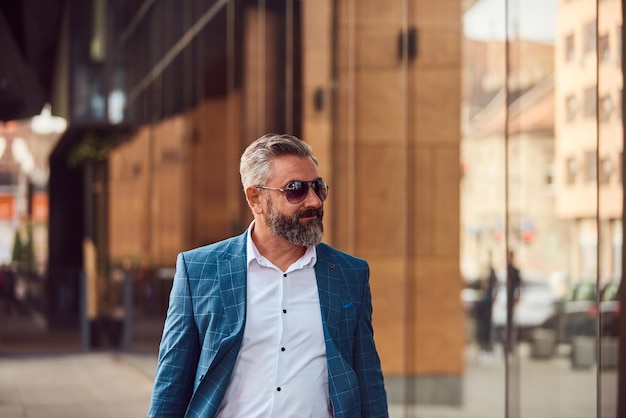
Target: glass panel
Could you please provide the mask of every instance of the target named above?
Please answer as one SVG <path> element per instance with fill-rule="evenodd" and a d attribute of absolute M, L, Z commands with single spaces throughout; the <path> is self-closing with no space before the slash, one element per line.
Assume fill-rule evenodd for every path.
<path fill-rule="evenodd" d="M 382 359 L 392 417 L 406 416 L 418 395 L 419 369 L 425 366 L 421 349 L 429 352 L 428 343 L 420 334 L 426 330 L 418 326 L 420 313 L 415 304 L 417 291 L 415 283 L 416 258 L 407 247 L 407 242 L 416 247 L 407 219 L 412 209 L 408 206 L 415 198 L 415 190 L 423 186 L 408 187 L 405 177 L 416 174 L 408 172 L 409 162 L 421 157 L 409 144 L 410 114 L 417 106 L 417 77 L 410 75 L 416 73 L 416 58 L 407 45 L 416 41 L 409 34 L 409 28 L 415 26 L 416 11 L 407 10 L 407 2 L 396 0 L 383 3 L 347 0 L 327 3 L 336 13 L 332 40 L 333 58 L 325 64 L 332 68 L 335 86 L 331 120 L 335 123 L 333 128 L 334 190 L 345 190 L 340 194 L 333 194 L 334 244 L 367 259 L 373 272 L 371 282 L 374 299 L 374 327 L 378 349 Z M 311 61 L 304 72 L 325 72 L 324 63 Z M 438 370 L 445 359 L 441 358 L 429 365 Z M 317 48 L 319 43 L 311 39 L 307 45 Z M 323 124 L 312 132 L 324 134 Z M 372 204 L 373 197 L 378 203 Z"/>
<path fill-rule="evenodd" d="M 619 3 L 610 1 L 599 2 L 599 16 L 593 3 L 558 1 L 549 5 L 510 1 L 499 9 L 495 2 L 478 1 L 465 13 L 465 34 L 487 28 L 489 42 L 496 42 L 498 25 L 483 18 L 475 30 L 469 24 L 471 16 L 489 9 L 500 17 L 499 24 L 504 34 L 503 16 L 509 16 L 505 81 L 508 104 L 503 124 L 506 160 L 494 152 L 491 164 L 480 164 L 481 169 L 495 170 L 498 161 L 505 161 L 503 175 L 505 179 L 504 238 L 506 252 L 513 252 L 523 281 L 519 292 L 503 292 L 495 298 L 493 321 L 504 321 L 504 343 L 514 348 L 505 365 L 507 416 L 545 415 L 564 416 L 579 414 L 594 416 L 599 409 L 604 416 L 615 416 L 616 388 L 614 366 L 617 345 L 609 336 L 609 313 L 603 320 L 602 308 L 615 309 L 616 303 L 598 301 L 615 295 L 615 272 L 621 272 L 621 244 L 621 185 L 618 169 L 610 178 L 614 165 L 620 164 L 622 145 L 621 121 L 613 104 L 621 102 L 620 34 L 621 29 Z M 477 173 L 465 156 L 473 155 L 477 160 L 479 147 L 465 129 L 463 138 L 462 229 L 462 270 L 465 276 L 480 259 L 478 248 L 485 242 L 485 228 L 478 225 L 490 201 L 485 197 L 494 183 L 478 182 L 473 196 L 470 186 Z M 485 66 L 472 47 L 465 50 L 464 70 L 466 74 L 474 67 Z M 470 94 L 488 83 L 471 83 L 471 77 L 466 77 L 464 103 L 472 103 Z M 462 292 L 466 305 L 476 307 L 472 302 L 480 286 L 471 284 Z M 464 117 L 471 121 L 473 113 L 487 112 L 485 103 L 465 108 Z M 597 402 L 597 373 L 601 374 L 606 390 Z M 549 399 L 541 396 L 548 388 L 557 388 L 557 396 Z M 577 388 L 577 407 L 573 408 L 571 394 L 574 382 Z M 472 214 L 472 199 L 478 202 L 482 212 Z M 514 299 L 514 308 L 507 310 L 507 299 Z M 599 321 L 601 339 L 595 338 Z"/>
<path fill-rule="evenodd" d="M 620 180 L 620 156 L 623 149 L 623 122 L 620 116 L 621 109 L 613 104 L 620 103 L 623 83 L 623 77 L 621 65 L 621 31 L 622 1 L 600 1 L 598 13 L 599 54 L 598 93 L 599 101 L 598 118 L 599 130 L 598 153 L 598 193 L 599 197 L 598 216 L 599 231 L 598 240 L 598 264 L 599 280 L 597 308 L 598 318 L 598 369 L 599 417 L 617 417 L 618 386 L 617 379 L 617 363 L 619 340 L 619 319 L 620 307 L 619 294 L 621 282 L 622 220 L 623 210 L 622 206 L 623 186 Z"/>
<path fill-rule="evenodd" d="M 462 67 L 463 75 L 461 161 L 461 272 L 466 284 L 462 296 L 466 310 L 467 330 L 465 354 L 465 397 L 462 416 L 503 416 L 508 405 L 506 377 L 506 361 L 507 311 L 507 211 L 507 177 L 506 112 L 507 52 L 504 2 L 482 2 L 473 3 L 465 12 L 463 22 L 463 53 Z"/>

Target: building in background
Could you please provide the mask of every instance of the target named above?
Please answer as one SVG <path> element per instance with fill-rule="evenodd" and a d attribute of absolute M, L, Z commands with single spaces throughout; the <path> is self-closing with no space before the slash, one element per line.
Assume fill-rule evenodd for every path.
<path fill-rule="evenodd" d="M 505 43 L 496 39 L 486 41 L 476 39 L 464 38 L 464 127 L 462 144 L 461 229 L 461 262 L 463 276 L 470 281 L 485 276 L 489 263 L 499 272 L 505 272 L 506 236 L 506 224 L 509 223 L 509 245 L 516 249 L 516 261 L 527 277 L 549 282 L 551 276 L 567 269 L 569 265 L 569 251 L 561 243 L 568 240 L 566 224 L 556 217 L 556 194 L 553 176 L 554 146 L 554 79 L 553 68 L 554 46 L 548 43 L 522 39 L 511 41 L 507 49 L 511 59 L 507 77 L 505 66 Z M 508 128 L 508 138 L 504 137 Z"/>
<path fill-rule="evenodd" d="M 15 274 L 16 280 L 14 292 L 22 305 L 30 301 L 37 305 L 42 297 L 48 261 L 48 231 L 49 209 L 48 181 L 49 171 L 48 157 L 65 129 L 65 120 L 50 115 L 49 107 L 44 107 L 41 113 L 33 117 L 14 121 L 0 122 L 0 265 L 9 269 Z M 22 310 L 27 310 L 23 305 Z"/>
<path fill-rule="evenodd" d="M 595 280 L 599 271 L 601 281 L 619 278 L 621 274 L 622 255 L 623 141 L 622 98 L 623 90 L 622 63 L 622 39 L 621 2 L 617 0 L 599 1 L 599 13 L 596 21 L 596 9 L 593 3 L 559 1 L 557 31 L 555 50 L 555 130 L 556 140 L 554 169 L 557 192 L 557 215 L 568 223 L 570 237 L 569 244 L 571 256 L 568 270 L 570 281 Z M 596 29 L 599 35 L 596 48 Z"/>

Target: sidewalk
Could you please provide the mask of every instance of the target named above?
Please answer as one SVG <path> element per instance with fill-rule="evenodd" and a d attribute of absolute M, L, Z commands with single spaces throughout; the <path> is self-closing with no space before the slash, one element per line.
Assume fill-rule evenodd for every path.
<path fill-rule="evenodd" d="M 90 353 L 18 355 L 0 356 L 0 418 L 137 418 L 146 417 L 156 365 L 156 353 L 116 353 L 102 351 Z M 527 357 L 527 352 L 522 346 L 520 357 L 513 364 L 514 372 L 520 376 L 516 392 L 521 418 L 588 418 L 596 416 L 595 390 L 596 386 L 595 368 L 573 371 L 565 355 L 546 360 L 534 360 Z M 391 418 L 419 417 L 424 418 L 499 418 L 504 416 L 505 373 L 503 360 L 497 356 L 488 362 L 479 361 L 472 349 L 468 347 L 466 372 L 464 378 L 464 404 L 460 407 L 419 405 L 415 406 L 390 405 Z M 611 413 L 616 401 L 616 372 L 610 370 L 602 373 L 603 387 L 603 417 L 614 417 Z"/>
<path fill-rule="evenodd" d="M 66 354 L 8 357 L 0 358 L 0 418 L 130 418 L 146 416 L 152 385 L 152 377 L 127 362 L 122 355 L 101 352 L 85 354 Z M 151 360 L 156 363 L 156 356 L 145 356 L 145 365 Z"/>
<path fill-rule="evenodd" d="M 156 354 L 116 354 L 108 352 L 43 355 L 15 356 L 0 357 L 0 418 L 139 418 L 146 417 L 150 398 L 156 361 Z M 391 406 L 391 416 L 397 418 L 404 417 L 402 405 Z"/>

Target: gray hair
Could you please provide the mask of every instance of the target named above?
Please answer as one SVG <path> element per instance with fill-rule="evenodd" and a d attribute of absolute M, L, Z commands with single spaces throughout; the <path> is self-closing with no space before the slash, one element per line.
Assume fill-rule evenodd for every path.
<path fill-rule="evenodd" d="M 284 156 L 293 156 L 305 158 L 310 158 L 317 166 L 317 159 L 313 156 L 311 147 L 306 143 L 300 139 L 294 136 L 286 134 L 266 134 L 253 142 L 246 148 L 240 159 L 240 174 L 241 180 L 244 190 L 249 186 L 258 185 L 263 185 L 270 180 L 271 174 L 271 163 L 274 158 Z"/>

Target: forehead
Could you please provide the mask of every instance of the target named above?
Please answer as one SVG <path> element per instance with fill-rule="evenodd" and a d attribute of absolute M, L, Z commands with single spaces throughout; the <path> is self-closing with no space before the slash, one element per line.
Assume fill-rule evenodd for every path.
<path fill-rule="evenodd" d="M 279 183 L 282 185 L 290 181 L 297 180 L 313 180 L 319 177 L 317 167 L 313 161 L 308 157 L 286 156 L 277 157 L 272 160 L 272 177 L 271 181 L 274 183 Z"/>

